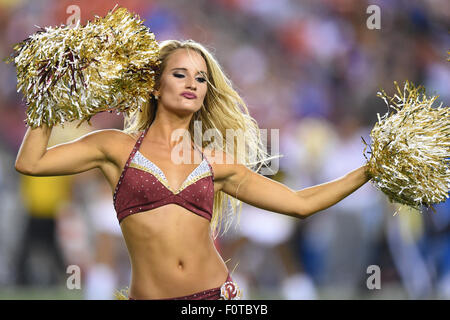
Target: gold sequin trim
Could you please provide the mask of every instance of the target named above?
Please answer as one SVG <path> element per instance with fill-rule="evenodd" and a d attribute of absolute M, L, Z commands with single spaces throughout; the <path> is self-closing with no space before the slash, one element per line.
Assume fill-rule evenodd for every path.
<path fill-rule="evenodd" d="M 157 173 L 146 167 L 132 162 L 133 163 L 130 163 L 129 167 L 135 168 L 149 173 L 153 175 L 156 178 L 168 189 L 173 192 L 173 189 L 168 185 L 163 177 L 162 177 Z"/>
<path fill-rule="evenodd" d="M 129 167 L 135 168 L 151 174 L 156 178 L 169 190 L 174 194 L 178 194 L 189 186 L 201 179 L 208 176 L 212 176 L 212 174 L 207 163 L 204 159 L 201 164 L 195 168 L 182 184 L 177 190 L 173 190 L 169 185 L 167 179 L 163 174 L 162 170 L 149 160 L 141 155 L 137 153 L 137 155 L 145 159 L 145 163 L 139 164 L 133 161 L 130 163 Z M 143 165 L 145 164 L 149 164 L 149 166 Z M 142 161 L 143 159 L 138 159 Z"/>
<path fill-rule="evenodd" d="M 178 193 L 180 192 L 192 184 L 205 177 L 212 175 L 211 172 L 205 172 L 205 173 L 191 179 L 186 181 L 177 191 L 176 193 Z"/>

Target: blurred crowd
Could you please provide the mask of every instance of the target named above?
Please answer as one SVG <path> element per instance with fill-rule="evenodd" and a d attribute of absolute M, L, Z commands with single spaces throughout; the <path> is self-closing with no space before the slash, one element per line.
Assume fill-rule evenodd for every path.
<path fill-rule="evenodd" d="M 60 1 L 0 0 L 0 53 L 2 60 L 12 52 L 12 46 L 37 31 L 36 26 L 56 26 L 67 22 L 69 5 L 79 5 L 82 23 L 105 14 L 117 3 L 138 14 L 156 35 L 157 40 L 174 39 L 194 39 L 209 48 L 221 64 L 262 129 L 279 130 L 279 151 L 282 155 L 277 174 L 269 177 L 297 190 L 337 179 L 365 163 L 363 138 L 370 143 L 370 131 L 380 116 L 388 110 L 376 93 L 382 88 L 392 94 L 395 82 L 409 81 L 426 86 L 428 93 L 439 94 L 438 100 L 448 106 L 450 76 L 448 63 L 450 7 L 447 0 L 374 0 L 369 2 L 364 0 L 192 0 Z M 368 183 L 335 206 L 302 220 L 264 211 L 244 204 L 240 218 L 227 233 L 217 239 L 217 246 L 234 278 L 243 289 L 245 299 L 364 299 L 391 298 L 420 299 L 450 299 L 450 201 L 435 206 L 436 214 L 430 210 L 414 211 L 390 203 L 385 195 Z M 0 200 L 2 207 L 0 218 L 0 298 L 9 299 L 19 289 L 66 286 L 68 265 L 78 265 L 82 271 L 82 285 L 78 295 L 86 299 L 114 299 L 112 291 L 128 286 L 130 278 L 129 260 L 112 204 L 111 192 L 99 172 L 87 172 L 73 176 L 37 178 L 23 176 L 14 170 L 14 162 L 26 129 L 24 122 L 26 112 L 22 94 L 16 92 L 16 78 L 14 66 L 1 62 L 0 67 Z M 49 145 L 54 145 L 72 140 L 93 130 L 107 128 L 123 128 L 123 116 L 108 113 L 95 115 L 90 126 L 54 128 Z M 367 28 L 367 6 L 375 4 L 381 9 L 381 29 Z M 369 266 L 378 266 L 381 274 L 381 289 L 368 289 Z"/>

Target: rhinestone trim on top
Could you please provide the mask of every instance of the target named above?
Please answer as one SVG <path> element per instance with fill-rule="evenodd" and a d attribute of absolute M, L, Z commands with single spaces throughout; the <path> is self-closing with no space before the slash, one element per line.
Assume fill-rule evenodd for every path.
<path fill-rule="evenodd" d="M 212 175 L 210 167 L 205 158 L 203 160 L 189 175 L 178 189 L 176 190 L 169 186 L 168 181 L 163 171 L 155 164 L 143 155 L 138 151 L 137 151 L 131 162 L 129 166 L 152 174 L 156 178 L 169 190 L 174 194 L 178 194 L 190 185 L 203 178 Z"/>

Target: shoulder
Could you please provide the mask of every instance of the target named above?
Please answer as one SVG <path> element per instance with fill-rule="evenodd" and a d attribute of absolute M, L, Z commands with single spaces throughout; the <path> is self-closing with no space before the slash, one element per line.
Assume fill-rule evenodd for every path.
<path fill-rule="evenodd" d="M 128 134 L 121 130 L 117 129 L 100 129 L 91 132 L 85 135 L 81 138 L 85 143 L 94 145 L 106 153 L 108 153 L 116 149 L 120 149 L 132 144 L 134 144 L 137 140 L 139 135 L 134 135 Z"/>
<path fill-rule="evenodd" d="M 132 134 L 126 133 L 122 130 L 116 129 L 101 129 L 90 132 L 83 137 L 89 137 L 93 140 L 101 142 L 102 141 L 109 140 L 113 140 L 113 141 L 117 139 L 124 140 L 132 140 L 136 141 L 139 135 L 140 134 Z"/>

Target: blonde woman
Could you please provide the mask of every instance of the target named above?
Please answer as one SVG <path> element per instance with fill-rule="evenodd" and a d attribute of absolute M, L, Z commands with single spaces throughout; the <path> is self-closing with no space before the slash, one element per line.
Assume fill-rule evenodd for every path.
<path fill-rule="evenodd" d="M 231 278 L 228 269 L 214 245 L 214 239 L 221 227 L 229 203 L 235 214 L 241 201 L 263 209 L 303 219 L 336 203 L 370 180 L 363 166 L 332 182 L 296 191 L 257 173 L 256 164 L 264 163 L 269 157 L 262 146 L 257 123 L 249 114 L 246 106 L 213 56 L 204 46 L 191 40 L 183 41 L 169 40 L 160 43 L 160 67 L 157 74 L 155 89 L 147 106 L 142 110 L 125 117 L 124 131 L 113 129 L 97 130 L 72 142 L 46 148 L 52 128 L 45 126 L 27 130 L 16 160 L 15 169 L 24 174 L 36 176 L 49 176 L 74 174 L 97 168 L 101 170 L 110 186 L 117 215 L 130 256 L 132 276 L 128 295 L 129 299 L 235 299 L 240 297 L 240 291 Z M 250 161 L 250 156 L 226 139 L 226 129 L 245 132 L 245 147 L 256 155 L 256 161 Z M 206 148 L 203 141 L 194 144 L 196 119 L 201 122 L 201 133 L 211 130 L 221 136 Z M 171 140 L 177 129 L 188 133 L 177 139 Z M 180 152 L 185 161 L 181 165 L 174 155 Z"/>

